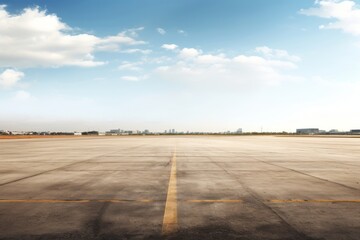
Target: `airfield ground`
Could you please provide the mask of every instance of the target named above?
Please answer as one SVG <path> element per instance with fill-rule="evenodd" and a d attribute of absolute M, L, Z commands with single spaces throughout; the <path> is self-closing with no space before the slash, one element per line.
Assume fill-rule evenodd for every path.
<path fill-rule="evenodd" d="M 141 137 L 104 137 L 12 139 L 0 139 L 0 239 L 268 239 L 355 239 L 360 239 L 360 138 L 350 138 L 247 136 L 232 137 L 228 136 L 145 136 Z"/>

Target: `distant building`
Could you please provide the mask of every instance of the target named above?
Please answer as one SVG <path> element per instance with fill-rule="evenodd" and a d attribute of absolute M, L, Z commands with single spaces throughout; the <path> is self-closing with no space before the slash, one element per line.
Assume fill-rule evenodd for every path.
<path fill-rule="evenodd" d="M 26 133 L 23 131 L 11 131 L 10 134 L 13 135 L 23 135 Z"/>
<path fill-rule="evenodd" d="M 242 128 L 240 128 L 235 132 L 238 134 L 242 134 Z"/>
<path fill-rule="evenodd" d="M 74 135 L 78 136 L 83 134 L 80 132 L 74 132 Z"/>
<path fill-rule="evenodd" d="M 172 134 L 176 133 L 175 129 L 169 129 L 167 132 L 165 129 L 165 135 L 167 133 L 168 134 Z"/>
<path fill-rule="evenodd" d="M 122 133 L 122 130 L 120 129 L 113 129 L 111 130 L 107 133 L 114 134 L 118 134 Z"/>
<path fill-rule="evenodd" d="M 318 128 L 303 128 L 301 129 L 296 129 L 296 133 L 299 134 L 318 134 L 320 132 Z"/>
<path fill-rule="evenodd" d="M 85 135 L 99 135 L 99 132 L 97 131 L 86 131 L 88 132 L 83 132 L 80 134 Z"/>
<path fill-rule="evenodd" d="M 351 132 L 349 133 L 354 134 L 360 134 L 360 129 L 354 129 L 349 131 Z"/>
<path fill-rule="evenodd" d="M 336 129 L 332 129 L 328 132 L 332 134 L 338 133 L 340 132 Z"/>
<path fill-rule="evenodd" d="M 8 135 L 11 133 L 8 131 L 4 130 L 0 130 L 0 135 Z"/>
<path fill-rule="evenodd" d="M 120 129 L 112 129 L 109 131 L 105 132 L 105 135 L 114 136 L 119 135 L 123 135 L 121 134 L 125 132 L 124 131 Z"/>

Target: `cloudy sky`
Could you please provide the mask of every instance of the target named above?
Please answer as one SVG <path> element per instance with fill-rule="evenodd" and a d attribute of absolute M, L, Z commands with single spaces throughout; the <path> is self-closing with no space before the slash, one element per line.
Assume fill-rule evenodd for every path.
<path fill-rule="evenodd" d="M 304 0 L 300 1 L 278 0 L 274 1 L 260 0 L 187 0 L 171 1 L 165 0 L 97 1 L 93 0 L 81 1 L 36 1 L 0 1 L 0 129 L 15 130 L 47 130 L 60 131 L 106 130 L 113 128 L 161 131 L 171 128 L 181 131 L 232 131 L 242 127 L 246 131 L 292 131 L 301 127 L 316 127 L 327 130 L 332 129 L 346 130 L 360 127 L 360 2 L 347 0 Z"/>

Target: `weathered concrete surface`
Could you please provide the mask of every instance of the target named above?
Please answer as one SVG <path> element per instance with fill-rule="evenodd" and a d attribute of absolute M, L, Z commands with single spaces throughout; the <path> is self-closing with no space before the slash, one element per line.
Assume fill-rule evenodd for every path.
<path fill-rule="evenodd" d="M 246 137 L 162 137 L 112 137 L 0 140 L 0 239 L 196 239 L 360 239 L 360 138 Z M 177 224 L 172 234 L 161 235 L 168 192 L 176 193 L 177 215 Z M 174 154 L 176 158 L 176 189 L 168 189 Z"/>

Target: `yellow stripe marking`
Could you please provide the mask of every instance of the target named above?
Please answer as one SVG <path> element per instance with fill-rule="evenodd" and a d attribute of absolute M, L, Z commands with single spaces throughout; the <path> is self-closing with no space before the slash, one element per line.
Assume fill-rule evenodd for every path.
<path fill-rule="evenodd" d="M 359 199 L 349 200 L 340 200 L 322 199 L 308 199 L 310 200 L 304 199 L 290 199 L 286 200 L 277 199 L 273 200 L 270 200 L 270 202 L 275 203 L 307 203 L 305 202 L 314 203 L 360 203 L 360 201 Z"/>
<path fill-rule="evenodd" d="M 243 201 L 239 199 L 221 199 L 217 200 L 205 199 L 195 199 L 193 200 L 186 200 L 186 202 L 193 203 L 238 203 Z"/>
<path fill-rule="evenodd" d="M 176 149 L 175 149 L 171 162 L 172 162 L 171 169 L 170 178 L 168 188 L 167 196 L 164 215 L 163 220 L 162 230 L 162 234 L 165 235 L 175 232 L 177 230 L 178 224 L 177 226 L 178 221 L 177 216 L 177 188 L 176 167 Z"/>

